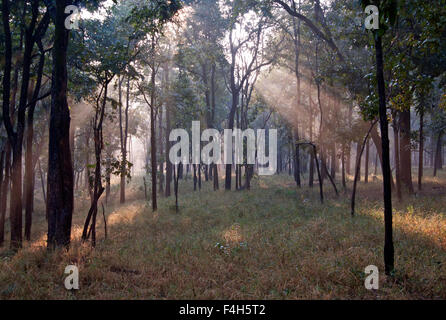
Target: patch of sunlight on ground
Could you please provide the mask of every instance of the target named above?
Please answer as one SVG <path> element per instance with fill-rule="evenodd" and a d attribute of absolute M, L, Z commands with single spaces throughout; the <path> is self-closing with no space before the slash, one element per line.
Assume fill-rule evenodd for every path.
<path fill-rule="evenodd" d="M 234 224 L 228 229 L 223 231 L 223 237 L 225 241 L 229 244 L 234 244 L 242 242 L 243 238 L 241 230 L 241 226 L 238 224 Z"/>
<path fill-rule="evenodd" d="M 140 214 L 142 209 L 144 208 L 144 204 L 140 202 L 136 202 L 136 203 L 131 204 L 117 209 L 109 215 L 107 219 L 107 223 L 110 225 L 114 225 L 124 223 L 133 223 L 136 217 Z"/>

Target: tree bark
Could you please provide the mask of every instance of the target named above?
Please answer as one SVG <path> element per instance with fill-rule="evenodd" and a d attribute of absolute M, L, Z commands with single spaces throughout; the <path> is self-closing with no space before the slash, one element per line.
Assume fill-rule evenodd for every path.
<path fill-rule="evenodd" d="M 47 207 L 48 223 L 48 247 L 53 248 L 57 246 L 68 246 L 70 242 L 73 207 L 73 169 L 70 145 L 70 138 L 69 134 L 70 122 L 70 112 L 67 100 L 67 55 L 69 36 L 64 24 L 66 16 L 64 12 L 67 5 L 71 3 L 71 1 L 61 0 L 56 2 L 55 15 L 54 20 L 55 28 L 53 50 L 53 74 L 51 94 L 52 98 L 51 109 L 49 135 L 49 151 L 47 187 L 48 201 Z"/>
<path fill-rule="evenodd" d="M 393 129 L 394 131 L 394 150 L 395 158 L 394 156 L 395 162 L 395 171 L 396 189 L 398 200 L 400 200 L 401 202 L 402 197 L 401 186 L 400 161 L 400 157 L 399 136 L 399 129 L 396 121 L 394 121 Z"/>
<path fill-rule="evenodd" d="M 418 190 L 421 191 L 422 189 L 422 182 L 424 166 L 424 109 L 422 108 L 420 112 L 420 120 L 419 141 L 419 153 L 418 174 Z"/>
<path fill-rule="evenodd" d="M 385 273 L 389 276 L 394 269 L 394 258 L 392 208 L 391 179 L 390 154 L 388 130 L 386 99 L 384 73 L 384 66 L 382 44 L 382 38 L 378 34 L 374 34 L 375 38 L 375 42 L 377 77 L 379 100 L 379 113 L 381 133 L 382 147 L 383 190 L 384 204 L 385 235 L 384 254 Z"/>
<path fill-rule="evenodd" d="M 401 138 L 400 143 L 400 163 L 401 181 L 408 190 L 410 194 L 414 194 L 414 190 L 412 180 L 412 159 L 411 154 L 411 117 L 410 110 L 407 110 L 400 112 L 400 134 Z"/>

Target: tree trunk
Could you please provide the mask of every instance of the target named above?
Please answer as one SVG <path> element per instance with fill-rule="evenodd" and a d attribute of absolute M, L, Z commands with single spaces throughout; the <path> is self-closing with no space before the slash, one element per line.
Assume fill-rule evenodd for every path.
<path fill-rule="evenodd" d="M 165 196 L 170 198 L 171 194 L 172 171 L 172 163 L 170 162 L 169 155 L 170 149 L 171 143 L 170 145 L 169 137 L 171 129 L 171 117 L 170 112 L 171 114 L 170 107 L 171 109 L 170 102 L 171 100 L 169 95 L 166 105 L 166 130 L 165 134 L 166 140 L 165 139 L 166 146 L 165 146 L 166 168 L 166 179 Z M 169 86 L 169 70 L 167 66 L 166 71 L 166 85 Z"/>
<path fill-rule="evenodd" d="M 10 174 L 10 168 L 11 150 L 9 142 L 6 142 L 5 152 L 4 159 L 4 171 L 3 176 L 0 187 L 1 187 L 0 206 L 0 247 L 2 247 L 4 242 L 5 223 L 6 213 L 7 199 L 7 195 L 9 190 Z M 2 159 L 3 162 L 3 156 Z"/>
<path fill-rule="evenodd" d="M 373 122 L 365 137 L 357 157 L 356 167 L 355 171 L 355 175 L 353 185 L 352 195 L 351 202 L 351 215 L 354 216 L 355 212 L 355 204 L 356 194 L 357 184 L 359 177 L 360 171 L 360 167 L 362 155 L 367 144 L 368 147 L 369 137 L 369 136 L 371 132 L 376 124 L 376 120 L 375 122 Z"/>
<path fill-rule="evenodd" d="M 106 186 L 105 190 L 106 194 L 106 198 L 105 200 L 106 204 L 108 204 L 111 192 L 111 155 L 107 155 L 106 164 L 106 169 L 105 167 L 106 175 Z"/>
<path fill-rule="evenodd" d="M 385 273 L 389 276 L 394 269 L 394 257 L 392 215 L 391 175 L 390 158 L 390 153 L 388 133 L 388 129 L 387 112 L 385 91 L 384 68 L 382 44 L 382 37 L 375 33 L 375 46 L 377 66 L 377 78 L 379 98 L 379 113 L 382 144 L 382 160 L 383 182 L 384 211 L 385 229 L 384 259 L 385 269 Z"/>
<path fill-rule="evenodd" d="M 195 164 L 193 164 L 193 177 L 194 191 L 198 190 L 197 189 L 197 184 L 198 180 L 197 175 L 197 165 Z"/>
<path fill-rule="evenodd" d="M 47 209 L 48 219 L 48 247 L 53 248 L 57 246 L 68 246 L 70 242 L 73 207 L 73 170 L 70 146 L 69 127 L 70 129 L 70 112 L 67 101 L 67 67 L 68 31 L 64 25 L 66 16 L 64 12 L 69 1 L 60 0 L 56 2 L 55 25 L 55 31 L 53 49 L 53 77 L 51 93 L 52 97 L 49 136 L 48 185 L 47 189 L 48 199 Z"/>
<path fill-rule="evenodd" d="M 152 210 L 157 212 L 157 158 L 156 160 L 157 152 L 156 144 L 155 123 L 156 119 L 155 118 L 155 88 L 156 84 L 155 79 L 156 76 L 155 61 L 152 61 L 151 83 L 151 87 L 150 108 L 151 130 L 151 158 L 152 180 Z M 152 35 L 152 53 L 156 52 L 155 51 L 155 37 L 156 36 Z M 154 59 L 154 57 L 151 58 Z"/>
<path fill-rule="evenodd" d="M 25 115 L 27 106 L 33 48 L 35 43 L 34 30 L 36 25 L 38 13 L 38 2 L 32 2 L 32 16 L 28 27 L 24 21 L 25 27 L 25 42 L 22 66 L 21 85 L 18 112 L 16 133 L 13 130 L 13 126 L 10 119 L 9 102 L 4 103 L 3 114 L 8 115 L 4 120 L 6 129 L 12 148 L 13 159 L 12 168 L 12 181 L 10 203 L 11 246 L 11 249 L 16 250 L 22 246 L 22 211 L 23 205 L 22 200 L 22 152 L 25 124 Z M 11 34 L 9 24 L 9 1 L 2 1 L 3 23 L 5 34 L 5 79 L 10 77 L 11 63 Z M 5 86 L 4 81 L 4 100 L 9 98 L 10 85 Z"/>
<path fill-rule="evenodd" d="M 214 191 L 220 190 L 219 189 L 219 179 L 218 170 L 218 166 L 219 165 L 215 164 L 212 166 L 214 167 L 214 171 L 213 176 L 214 178 L 213 182 L 214 180 Z"/>
<path fill-rule="evenodd" d="M 394 132 L 394 141 L 395 167 L 395 171 L 396 189 L 398 200 L 400 200 L 401 202 L 402 197 L 401 186 L 400 159 L 399 135 L 399 133 L 398 127 L 396 121 L 394 121 L 394 122 L 393 128 Z"/>
<path fill-rule="evenodd" d="M 296 184 L 296 185 L 299 189 L 301 186 L 301 179 L 300 174 L 301 176 L 300 163 L 300 153 L 299 138 L 299 134 L 297 126 L 295 130 L 294 141 L 295 146 L 294 163 L 294 176 Z"/>
<path fill-rule="evenodd" d="M 94 126 L 93 130 L 94 134 L 95 160 L 95 172 L 94 177 L 93 200 L 86 219 L 82 235 L 82 240 L 85 241 L 91 236 L 92 242 L 92 246 L 96 247 L 96 221 L 98 210 L 98 202 L 105 190 L 102 184 L 101 155 L 104 146 L 102 130 L 108 93 L 108 86 L 111 80 L 103 82 L 103 88 L 100 92 L 104 92 L 101 105 L 97 104 L 96 107 L 96 112 L 94 120 Z M 97 101 L 101 101 L 101 95 Z M 91 225 L 90 224 L 90 220 L 92 220 Z"/>
<path fill-rule="evenodd" d="M 422 182 L 424 166 L 424 108 L 421 108 L 420 115 L 420 119 L 419 140 L 419 145 L 418 176 L 418 190 L 421 191 L 422 189 Z"/>
<path fill-rule="evenodd" d="M 127 77 L 126 92 L 126 105 L 124 113 L 124 122 L 122 116 L 122 80 L 120 79 L 118 80 L 119 84 L 119 116 L 121 148 L 121 162 L 120 189 L 120 202 L 121 204 L 125 203 L 126 199 L 126 188 L 127 166 L 127 151 L 128 129 L 128 115 L 130 104 L 130 76 Z"/>
<path fill-rule="evenodd" d="M 293 17 L 293 25 L 294 39 L 293 37 L 294 46 L 295 60 L 294 69 L 296 80 L 296 89 L 297 97 L 296 101 L 297 105 L 297 108 L 299 108 L 301 104 L 301 81 L 299 72 L 300 70 L 299 58 L 300 58 L 300 43 L 301 39 L 300 32 L 301 21 L 296 21 L 296 17 Z M 295 148 L 294 175 L 296 184 L 299 189 L 301 186 L 301 180 L 300 173 L 301 175 L 300 160 L 300 148 L 298 142 L 300 138 L 299 135 L 299 125 L 297 121 L 296 124 L 294 139 Z M 296 7 L 294 0 L 292 3 L 294 11 Z M 300 0 L 299 5 L 298 11 L 300 12 Z"/>
<path fill-rule="evenodd" d="M 400 143 L 400 163 L 401 181 L 408 190 L 410 194 L 414 194 L 414 190 L 412 180 L 412 168 L 411 145 L 411 117 L 410 110 L 400 112 L 400 134 L 401 138 Z"/>
<path fill-rule="evenodd" d="M 364 180 L 365 178 L 365 183 L 367 184 L 369 180 L 369 156 L 370 150 L 369 139 L 367 139 L 366 148 L 365 166 L 365 175 Z"/>
<path fill-rule="evenodd" d="M 33 129 L 34 114 L 41 87 L 45 61 L 45 55 L 42 44 L 39 39 L 39 46 L 41 53 L 38 68 L 37 78 L 34 89 L 34 92 L 31 98 L 31 105 L 29 106 L 27 122 L 26 142 L 25 161 L 24 194 L 25 192 L 25 239 L 30 242 L 31 236 L 32 218 L 34 207 L 34 194 L 35 174 L 34 170 L 35 166 L 33 160 L 33 147 L 34 127 Z"/>
<path fill-rule="evenodd" d="M 235 114 L 237 109 L 239 96 L 237 92 L 234 91 L 238 90 L 234 87 L 233 86 L 233 90 L 232 105 L 229 116 L 229 122 L 228 129 L 233 131 L 234 127 L 234 122 Z M 225 186 L 225 190 L 230 191 L 232 186 L 231 182 L 232 178 L 232 165 L 230 164 L 226 164 Z"/>
<path fill-rule="evenodd" d="M 38 161 L 39 172 L 41 181 L 41 183 L 42 193 L 45 205 L 47 202 L 47 198 L 45 190 L 44 175 L 41 166 L 40 158 Z M 47 220 L 47 217 L 46 218 Z"/>
<path fill-rule="evenodd" d="M 434 171 L 433 176 L 435 177 L 437 176 L 437 172 L 442 166 L 442 159 L 441 155 L 442 149 L 442 143 L 441 145 L 442 140 L 443 132 L 440 132 L 438 135 L 435 152 L 434 163 Z"/>
<path fill-rule="evenodd" d="M 164 153 L 163 149 L 163 145 L 162 141 L 163 137 L 163 131 L 162 124 L 163 118 L 162 105 L 161 107 L 160 105 L 158 114 L 159 126 L 159 130 L 158 128 L 159 133 L 158 137 L 159 153 L 159 192 L 161 195 L 164 194 L 164 170 L 163 153 Z"/>
<path fill-rule="evenodd" d="M 358 165 L 358 160 L 360 160 L 360 157 L 361 145 L 358 141 L 356 149 L 356 164 L 355 168 L 359 169 L 358 170 L 358 180 L 360 183 L 361 179 L 361 162 L 359 162 L 359 168 Z"/>

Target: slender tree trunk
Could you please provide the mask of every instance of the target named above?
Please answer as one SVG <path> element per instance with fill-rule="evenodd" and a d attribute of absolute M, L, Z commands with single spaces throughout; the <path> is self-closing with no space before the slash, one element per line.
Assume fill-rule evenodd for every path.
<path fill-rule="evenodd" d="M 407 110 L 400 112 L 400 134 L 401 138 L 400 143 L 400 165 L 401 181 L 408 190 L 410 194 L 414 194 L 414 190 L 412 180 L 412 168 L 411 145 L 411 125 L 410 123 L 411 119 L 410 110 Z"/>
<path fill-rule="evenodd" d="M 170 101 L 171 103 L 170 93 L 168 93 L 168 97 L 166 105 L 166 130 L 165 134 L 166 140 L 165 139 L 166 147 L 165 145 L 166 168 L 166 181 L 165 196 L 170 198 L 171 194 L 172 171 L 172 163 L 170 162 L 169 155 L 170 149 L 171 143 L 170 145 L 169 137 L 171 129 L 171 110 Z M 166 67 L 166 84 L 169 89 L 169 67 Z"/>
<path fill-rule="evenodd" d="M 383 186 L 384 208 L 385 232 L 384 256 L 385 272 L 389 276 L 394 269 L 394 258 L 392 210 L 391 178 L 390 155 L 387 114 L 384 72 L 383 73 L 384 68 L 382 44 L 382 39 L 380 35 L 375 34 L 375 46 L 377 66 L 377 78 L 379 98 L 379 113 L 381 133 L 382 143 L 382 156 Z"/>
<path fill-rule="evenodd" d="M 319 165 L 319 161 L 317 157 L 317 150 L 316 146 L 313 145 L 313 152 L 315 160 L 318 177 L 320 189 L 320 200 L 322 204 L 324 200 L 323 189 L 323 181 L 321 175 L 321 173 Z"/>
<path fill-rule="evenodd" d="M 201 177 L 202 169 L 201 164 L 199 164 L 197 169 L 198 171 L 198 181 L 199 191 L 201 191 L 202 185 L 202 175 Z"/>
<path fill-rule="evenodd" d="M 399 130 L 396 121 L 394 121 L 393 129 L 394 131 L 394 141 L 395 167 L 395 171 L 396 189 L 398 200 L 400 200 L 401 202 L 402 197 L 401 184 L 400 157 L 399 136 Z"/>
<path fill-rule="evenodd" d="M 108 93 L 108 86 L 111 80 L 103 82 L 103 89 L 100 93 L 104 92 L 101 104 L 96 106 L 96 112 L 94 120 L 94 130 L 95 162 L 95 170 L 94 179 L 93 198 L 92 203 L 85 222 L 81 240 L 86 241 L 91 236 L 92 242 L 92 246 L 96 247 L 96 221 L 98 210 L 98 202 L 105 190 L 102 184 L 101 156 L 104 144 L 103 141 L 103 134 L 102 130 Z M 100 101 L 101 97 L 97 100 Z M 91 219 L 91 225 L 89 224 Z"/>
<path fill-rule="evenodd" d="M 29 106 L 27 122 L 26 142 L 25 161 L 25 178 L 24 176 L 25 184 L 24 188 L 25 198 L 25 239 L 30 242 L 31 236 L 32 218 L 34 207 L 34 190 L 35 176 L 33 158 L 33 146 L 34 130 L 33 125 L 34 117 L 34 113 L 40 91 L 45 61 L 45 55 L 41 42 L 39 45 L 41 52 L 38 69 L 37 78 L 34 89 L 31 106 Z"/>
<path fill-rule="evenodd" d="M 44 175 L 41 166 L 40 158 L 38 161 L 39 172 L 41 181 L 41 185 L 43 197 L 45 204 L 47 203 L 47 198 L 45 190 Z"/>
<path fill-rule="evenodd" d="M 111 155 L 105 155 L 107 156 L 106 163 L 106 169 L 105 167 L 106 173 L 106 186 L 105 190 L 106 194 L 106 198 L 105 200 L 106 204 L 108 204 L 111 192 Z"/>
<path fill-rule="evenodd" d="M 176 211 L 178 214 L 179 209 L 178 200 L 179 180 L 179 165 L 173 165 L 174 182 L 174 186 L 175 200 Z"/>
<path fill-rule="evenodd" d="M 153 211 L 157 211 L 157 161 L 156 157 L 157 153 L 156 143 L 155 122 L 156 121 L 155 116 L 155 88 L 156 84 L 155 79 L 156 75 L 155 62 L 153 59 L 152 63 L 151 82 L 151 88 L 152 88 L 150 100 L 150 108 L 151 130 L 151 158 L 152 180 L 152 207 Z M 153 34 L 152 39 L 152 53 L 156 52 L 155 51 L 155 37 Z M 154 57 L 151 58 L 154 59 Z"/>
<path fill-rule="evenodd" d="M 441 158 L 442 146 L 441 144 L 442 140 L 443 132 L 441 132 L 438 134 L 435 152 L 434 163 L 434 171 L 433 176 L 435 177 L 437 176 L 437 172 L 442 166 L 442 156 Z"/>
<path fill-rule="evenodd" d="M 198 190 L 197 189 L 197 184 L 198 180 L 197 175 L 197 165 L 195 164 L 193 164 L 193 177 L 194 191 Z"/>
<path fill-rule="evenodd" d="M 158 137 L 159 153 L 159 192 L 161 195 L 164 194 L 164 170 L 163 153 L 164 153 L 163 148 L 163 130 L 162 126 L 163 116 L 162 107 L 160 106 L 158 114 L 159 120 L 159 133 Z"/>
<path fill-rule="evenodd" d="M 9 102 L 4 106 L 3 113 L 8 115 L 5 120 L 6 130 L 12 146 L 13 161 L 12 164 L 12 182 L 10 202 L 11 247 L 11 249 L 16 250 L 22 246 L 22 211 L 23 205 L 22 200 L 22 152 L 25 124 L 25 115 L 27 106 L 33 48 L 35 43 L 34 32 L 37 20 L 38 12 L 38 2 L 32 3 L 32 13 L 31 22 L 27 26 L 25 21 L 25 42 L 22 66 L 22 73 L 16 132 L 13 131 L 11 122 L 9 116 Z M 6 37 L 5 43 L 6 51 L 5 78 L 10 76 L 11 61 L 10 57 L 11 33 L 9 27 L 9 6 L 8 1 L 3 1 L 3 15 L 4 29 Z M 9 85 L 3 89 L 7 91 L 3 98 L 9 99 Z"/>
<path fill-rule="evenodd" d="M 299 189 L 301 186 L 301 179 L 300 174 L 301 176 L 300 159 L 300 153 L 299 138 L 299 134 L 298 129 L 296 126 L 294 138 L 295 147 L 294 164 L 295 164 L 294 169 L 294 176 L 296 184 L 296 185 Z"/>
<path fill-rule="evenodd" d="M 365 166 L 365 175 L 364 180 L 365 178 L 365 183 L 367 184 L 369 180 L 369 156 L 370 150 L 369 139 L 367 139 L 366 148 Z"/>
<path fill-rule="evenodd" d="M 128 129 L 128 115 L 130 104 L 130 76 L 127 77 L 126 92 L 126 105 L 124 113 L 124 121 L 122 118 L 122 83 L 123 79 L 118 79 L 119 89 L 119 116 L 121 148 L 121 164 L 120 187 L 120 202 L 121 204 L 125 203 L 126 199 L 126 188 L 127 166 L 127 151 Z"/>
<path fill-rule="evenodd" d="M 218 170 L 218 166 L 219 165 L 215 164 L 212 166 L 214 167 L 214 171 L 213 175 L 214 179 L 214 191 L 220 190 L 219 189 L 219 179 Z"/>
<path fill-rule="evenodd" d="M 301 42 L 300 29 L 301 25 L 300 20 L 297 22 L 295 17 L 293 17 L 294 46 L 295 56 L 295 74 L 297 87 L 296 88 L 297 97 L 296 101 L 297 105 L 297 108 L 300 108 L 301 102 L 301 90 L 300 67 L 300 49 Z M 295 149 L 294 174 L 296 184 L 299 189 L 301 186 L 301 180 L 300 173 L 301 175 L 300 160 L 300 147 L 298 142 L 300 138 L 299 135 L 299 126 L 298 121 L 296 124 L 294 138 Z M 293 0 L 292 5 L 294 10 L 296 10 L 296 4 Z M 300 13 L 300 0 L 299 2 L 298 10 Z"/>
<path fill-rule="evenodd" d="M 310 152 L 310 157 L 309 176 L 309 187 L 312 188 L 313 188 L 314 184 L 314 168 L 315 160 L 314 153 L 312 152 Z M 311 108 L 310 113 L 310 141 L 313 141 L 313 112 Z M 310 93 L 311 95 L 311 91 L 310 89 Z M 311 99 L 310 97 L 310 101 L 311 103 Z"/>
<path fill-rule="evenodd" d="M 229 116 L 229 122 L 228 129 L 233 130 L 234 128 L 234 119 L 238 104 L 239 95 L 236 92 L 236 88 L 232 88 L 232 92 L 233 90 L 232 105 Z M 230 164 L 226 164 L 225 186 L 225 190 L 230 191 L 232 186 L 231 182 L 232 178 L 232 165 Z"/>
<path fill-rule="evenodd" d="M 361 145 L 358 141 L 356 149 L 356 164 L 355 168 L 359 169 L 358 174 L 358 180 L 360 183 L 361 179 L 361 162 L 359 162 L 359 168 L 357 168 L 358 162 L 360 156 L 361 146 Z"/>
<path fill-rule="evenodd" d="M 373 122 L 365 137 L 361 147 L 360 148 L 357 158 L 353 187 L 351 201 L 351 213 L 352 217 L 354 216 L 355 212 L 355 203 L 356 195 L 357 183 L 359 178 L 361 161 L 362 155 L 366 146 L 367 145 L 368 145 L 369 140 L 369 136 L 371 132 L 376 124 L 376 120 L 375 122 Z"/>

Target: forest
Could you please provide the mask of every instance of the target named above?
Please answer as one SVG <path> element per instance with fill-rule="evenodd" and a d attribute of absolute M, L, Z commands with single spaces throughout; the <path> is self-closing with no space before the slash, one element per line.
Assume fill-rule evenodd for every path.
<path fill-rule="evenodd" d="M 446 0 L 1 0 L 0 55 L 0 300 L 145 299 L 308 300 L 354 299 L 377 300 L 446 300 L 446 23 Z"/>

